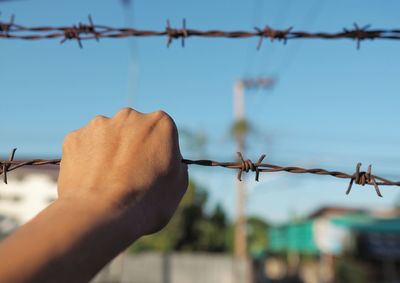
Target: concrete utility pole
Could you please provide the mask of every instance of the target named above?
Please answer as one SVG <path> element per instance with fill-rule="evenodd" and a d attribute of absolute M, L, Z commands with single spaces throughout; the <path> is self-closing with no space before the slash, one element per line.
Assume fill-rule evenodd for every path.
<path fill-rule="evenodd" d="M 247 133 L 244 111 L 244 92 L 246 89 L 265 88 L 269 88 L 273 86 L 275 80 L 268 78 L 262 78 L 258 79 L 242 79 L 235 82 L 233 90 L 234 100 L 234 119 L 235 117 L 234 132 L 237 143 L 237 151 L 244 154 L 245 146 L 245 138 Z M 243 258 L 247 257 L 246 221 L 245 211 L 246 200 L 245 180 L 243 174 L 242 181 L 236 180 L 236 218 L 234 230 L 234 253 L 236 257 Z"/>

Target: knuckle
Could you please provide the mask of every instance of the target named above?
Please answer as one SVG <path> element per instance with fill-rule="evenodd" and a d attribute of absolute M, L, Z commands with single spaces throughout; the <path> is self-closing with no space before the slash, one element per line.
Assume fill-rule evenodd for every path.
<path fill-rule="evenodd" d="M 117 119 L 124 119 L 122 120 L 126 119 L 134 113 L 136 113 L 137 112 L 133 109 L 129 107 L 125 107 L 121 109 L 115 114 L 117 115 L 113 116 Z"/>
<path fill-rule="evenodd" d="M 72 142 L 76 135 L 76 133 L 74 132 L 70 132 L 72 133 L 67 134 L 64 139 L 64 143 L 68 143 Z"/>
<path fill-rule="evenodd" d="M 101 115 L 96 115 L 91 121 L 91 123 L 95 124 L 99 124 L 103 123 L 108 119 L 105 116 Z"/>
<path fill-rule="evenodd" d="M 77 136 L 77 132 L 75 131 L 73 132 L 71 132 L 65 136 L 62 148 L 64 149 L 70 146 L 75 140 Z"/>
<path fill-rule="evenodd" d="M 157 119 L 163 119 L 164 117 L 168 117 L 168 115 L 165 111 L 161 110 L 157 110 L 151 113 L 151 115 L 155 117 Z"/>
<path fill-rule="evenodd" d="M 129 107 L 125 107 L 121 109 L 120 109 L 117 114 L 117 115 L 126 116 L 127 116 L 133 112 L 133 109 Z"/>
<path fill-rule="evenodd" d="M 143 113 L 141 113 L 129 107 L 125 107 L 121 109 L 115 114 L 114 119 L 119 120 L 125 120 L 129 118 L 141 116 L 139 115 Z"/>
<path fill-rule="evenodd" d="M 165 111 L 161 110 L 158 110 L 150 114 L 155 118 L 156 123 L 158 123 L 162 125 L 162 127 L 168 129 L 173 130 L 176 128 L 173 120 Z"/>

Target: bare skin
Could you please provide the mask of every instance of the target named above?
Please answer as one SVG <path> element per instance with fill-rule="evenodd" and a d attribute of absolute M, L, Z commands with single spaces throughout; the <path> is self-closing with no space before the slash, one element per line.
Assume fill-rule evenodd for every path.
<path fill-rule="evenodd" d="M 187 166 L 182 163 L 176 127 L 172 119 L 162 111 L 146 114 L 128 108 L 120 110 L 112 119 L 98 115 L 85 127 L 69 134 L 64 141 L 58 186 L 59 198 L 32 220 L 0 244 L 0 282 L 88 282 L 103 266 L 137 239 L 144 235 L 157 232 L 168 223 L 187 188 Z"/>

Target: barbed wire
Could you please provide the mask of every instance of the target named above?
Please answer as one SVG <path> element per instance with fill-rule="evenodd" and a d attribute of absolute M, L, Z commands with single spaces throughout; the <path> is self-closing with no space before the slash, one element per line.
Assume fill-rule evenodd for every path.
<path fill-rule="evenodd" d="M 255 180 L 259 182 L 259 174 L 262 172 L 268 173 L 279 172 L 285 172 L 297 174 L 304 174 L 327 175 L 343 179 L 350 179 L 350 181 L 346 191 L 346 195 L 350 193 L 354 183 L 362 186 L 369 185 L 373 186 L 378 196 L 382 197 L 379 187 L 383 185 L 390 186 L 400 186 L 400 181 L 392 181 L 372 174 L 372 167 L 370 164 L 367 171 L 361 171 L 361 163 L 357 163 L 355 172 L 351 174 L 323 169 L 317 168 L 308 169 L 300 167 L 290 166 L 285 167 L 266 163 L 262 163 L 266 156 L 267 155 L 262 154 L 256 163 L 254 163 L 249 159 L 245 160 L 242 154 L 238 151 L 238 161 L 234 162 L 222 162 L 210 160 L 196 160 L 182 159 L 182 162 L 188 165 L 195 165 L 217 167 L 221 167 L 238 170 L 237 179 L 242 182 L 242 173 L 255 172 Z M 7 185 L 7 173 L 15 170 L 24 166 L 58 165 L 60 164 L 61 160 L 59 159 L 46 160 L 42 159 L 37 159 L 26 161 L 14 161 L 16 149 L 13 149 L 8 160 L 0 160 L 0 176 L 3 175 L 3 182 Z"/>
<path fill-rule="evenodd" d="M 351 39 L 356 41 L 357 50 L 360 48 L 361 41 L 366 40 L 382 39 L 391 40 L 400 40 L 400 29 L 370 29 L 370 25 L 361 27 L 355 23 L 352 29 L 343 28 L 343 31 L 330 33 L 326 32 L 313 32 L 297 31 L 290 27 L 286 29 L 274 29 L 268 26 L 263 28 L 255 27 L 253 31 L 246 31 L 242 30 L 234 31 L 212 30 L 200 30 L 187 28 L 186 20 L 183 19 L 181 28 L 172 28 L 169 20 L 167 20 L 165 29 L 160 31 L 148 30 L 141 30 L 133 28 L 118 28 L 102 25 L 94 24 L 92 17 L 88 15 L 88 24 L 80 23 L 77 25 L 56 27 L 52 26 L 42 26 L 32 27 L 24 26 L 16 23 L 14 14 L 7 23 L 0 21 L 0 39 L 39 40 L 61 38 L 60 44 L 70 40 L 76 40 L 82 49 L 82 40 L 94 40 L 98 41 L 102 38 L 152 37 L 167 37 L 167 46 L 168 48 L 175 39 L 181 39 L 181 46 L 185 47 L 185 40 L 189 37 L 232 38 L 251 38 L 255 37 L 259 38 L 256 49 L 260 49 L 265 38 L 270 40 L 271 42 L 275 40 L 282 41 L 285 45 L 288 40 L 299 39 L 324 39 L 328 40 L 339 39 Z"/>

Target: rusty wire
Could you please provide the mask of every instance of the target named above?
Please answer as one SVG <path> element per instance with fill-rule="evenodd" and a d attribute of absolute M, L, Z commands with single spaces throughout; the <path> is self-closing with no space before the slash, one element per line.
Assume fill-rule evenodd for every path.
<path fill-rule="evenodd" d="M 270 40 L 271 42 L 275 40 L 282 41 L 285 45 L 288 40 L 304 38 L 307 39 L 324 39 L 328 40 L 339 39 L 351 39 L 356 41 L 356 45 L 359 50 L 361 41 L 366 40 L 382 39 L 391 40 L 400 40 L 400 29 L 370 29 L 369 25 L 361 27 L 355 23 L 351 29 L 344 28 L 342 31 L 329 33 L 330 32 L 313 32 L 297 31 L 290 27 L 286 29 L 274 29 L 268 26 L 262 28 L 256 27 L 251 31 L 240 30 L 236 31 L 210 30 L 199 30 L 187 28 L 186 19 L 183 20 L 181 28 L 172 28 L 169 20 L 167 20 L 165 29 L 160 31 L 148 30 L 141 30 L 133 28 L 118 28 L 102 25 L 95 24 L 89 14 L 87 24 L 79 23 L 78 25 L 66 26 L 44 26 L 30 27 L 16 24 L 14 15 L 8 22 L 0 22 L 0 39 L 10 39 L 33 40 L 50 39 L 61 38 L 61 44 L 68 40 L 76 40 L 81 48 L 83 40 L 94 40 L 99 41 L 100 38 L 116 38 L 165 36 L 167 39 L 167 46 L 169 47 L 174 39 L 181 39 L 182 48 L 185 46 L 185 40 L 189 37 L 232 38 L 250 38 L 254 37 L 259 38 L 256 49 L 260 49 L 265 38 Z"/>
<path fill-rule="evenodd" d="M 345 173 L 337 171 L 333 171 L 317 168 L 308 169 L 299 167 L 289 166 L 285 167 L 266 163 L 262 163 L 266 156 L 262 154 L 256 163 L 254 163 L 250 160 L 245 160 L 240 152 L 238 152 L 239 161 L 233 162 L 221 162 L 209 160 L 194 160 L 182 159 L 182 162 L 188 165 L 193 165 L 221 167 L 238 170 L 237 179 L 241 182 L 243 173 L 255 172 L 255 180 L 259 182 L 259 176 L 260 172 L 266 172 L 270 173 L 277 172 L 285 172 L 299 174 L 329 175 L 337 178 L 350 179 L 346 194 L 349 194 L 354 183 L 362 186 L 369 185 L 373 186 L 378 196 L 382 197 L 379 187 L 383 185 L 390 186 L 400 186 L 400 181 L 392 181 L 372 174 L 372 167 L 370 164 L 367 171 L 361 171 L 361 163 L 357 163 L 355 172 L 352 174 Z M 24 166 L 35 165 L 33 166 L 48 165 L 59 165 L 61 161 L 60 159 L 47 160 L 39 159 L 24 161 L 18 161 L 14 160 L 16 149 L 13 149 L 8 160 L 0 160 L 0 176 L 3 175 L 3 180 L 7 185 L 7 173 Z"/>

